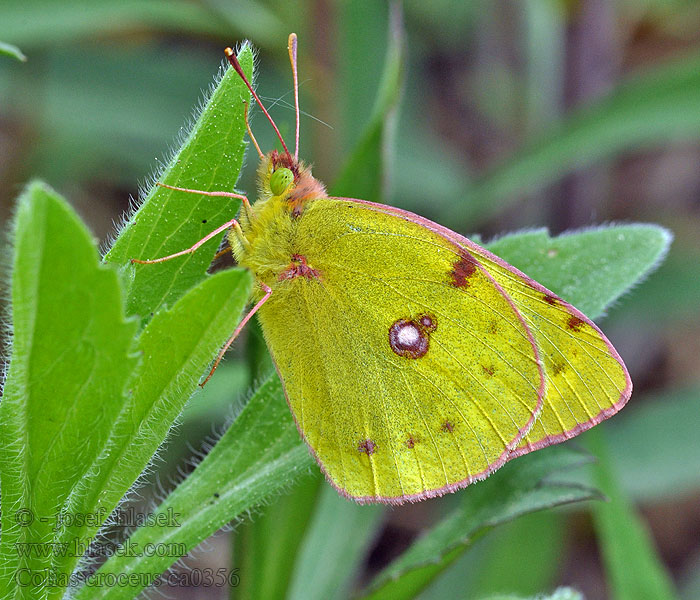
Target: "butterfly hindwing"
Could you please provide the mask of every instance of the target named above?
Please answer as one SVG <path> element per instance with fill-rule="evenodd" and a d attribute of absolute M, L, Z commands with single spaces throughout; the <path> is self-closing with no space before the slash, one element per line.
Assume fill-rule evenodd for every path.
<path fill-rule="evenodd" d="M 473 253 L 415 221 L 373 208 L 379 206 L 340 198 L 311 201 L 297 221 L 294 256 L 259 316 L 299 429 L 333 484 L 345 494 L 360 500 L 400 501 L 437 495 L 484 477 L 507 461 L 540 412 L 544 390 L 544 373 L 533 333 L 507 292 Z"/>

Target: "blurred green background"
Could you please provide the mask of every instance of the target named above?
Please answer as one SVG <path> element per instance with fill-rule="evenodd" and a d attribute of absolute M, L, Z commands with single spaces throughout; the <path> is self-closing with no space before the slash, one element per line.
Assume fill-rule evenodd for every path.
<path fill-rule="evenodd" d="M 674 232 L 676 238 L 666 262 L 650 279 L 608 311 L 602 326 L 628 365 L 636 388 L 628 407 L 605 426 L 618 479 L 649 525 L 658 553 L 684 599 L 700 597 L 700 289 L 700 3 L 690 0 L 478 0 L 467 2 L 406 0 L 403 5 L 407 59 L 403 96 L 387 171 L 386 201 L 424 215 L 465 234 L 489 239 L 502 232 L 546 226 L 554 233 L 609 221 L 660 223 Z M 130 0 L 111 2 L 96 0 L 4 0 L 0 6 L 0 41 L 20 47 L 27 62 L 0 55 L 0 219 L 8 222 L 13 200 L 29 177 L 41 177 L 68 197 L 104 244 L 143 183 L 174 146 L 222 61 L 222 48 L 248 38 L 259 50 L 257 88 L 288 141 L 293 135 L 294 114 L 286 42 L 289 31 L 298 32 L 302 115 L 301 156 L 314 164 L 314 176 L 332 185 L 372 114 L 387 45 L 388 5 L 380 1 Z M 476 598 L 499 590 L 528 594 L 566 584 L 581 590 L 588 599 L 611 598 L 588 511 L 581 507 L 525 517 L 484 539 L 425 593 L 425 597 Z M 183 417 L 183 426 L 163 457 L 175 477 L 189 446 L 199 447 L 263 370 L 234 356 Z M 363 582 L 405 547 L 449 505 L 450 498 L 389 510 L 373 522 L 354 577 Z M 236 549 L 253 547 L 246 537 L 263 534 L 248 523 L 210 542 L 222 552 L 198 554 L 192 561 L 244 567 L 253 558 Z M 273 146 L 273 134 L 258 111 L 252 125 L 263 150 Z M 239 188 L 254 196 L 256 157 L 250 152 Z M 315 506 L 317 490 L 308 484 L 294 492 L 296 505 Z M 307 516 L 295 514 L 277 518 L 303 528 Z M 207 589 L 200 598 L 226 597 L 227 590 Z M 288 497 L 270 500 L 283 508 Z M 261 343 L 253 331 L 248 344 Z"/>

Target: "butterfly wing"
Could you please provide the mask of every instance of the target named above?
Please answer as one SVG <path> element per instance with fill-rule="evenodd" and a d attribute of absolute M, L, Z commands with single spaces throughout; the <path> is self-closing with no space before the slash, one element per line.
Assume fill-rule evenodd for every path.
<path fill-rule="evenodd" d="M 334 198 L 311 201 L 298 219 L 290 267 L 278 276 L 271 295 L 258 314 L 297 425 L 332 484 L 344 494 L 360 501 L 400 502 L 438 495 L 485 477 L 509 459 L 540 413 L 544 392 L 544 372 L 533 333 L 508 293 L 473 252 L 422 224 L 369 203 Z"/>
<path fill-rule="evenodd" d="M 614 414 L 624 406 L 631 395 L 632 383 L 625 366 L 616 350 L 597 326 L 573 306 L 557 297 L 545 288 L 478 247 L 474 252 L 508 293 L 534 334 L 543 361 L 547 384 L 543 408 L 534 426 L 512 454 L 516 456 L 571 438 Z"/>
<path fill-rule="evenodd" d="M 546 391 L 542 410 L 532 428 L 511 455 L 516 456 L 571 438 L 614 414 L 623 407 L 631 395 L 632 383 L 624 363 L 613 346 L 596 325 L 578 310 L 515 268 L 464 237 L 424 218 L 393 207 L 365 203 L 368 208 L 389 213 L 413 221 L 443 236 L 476 257 L 493 278 L 508 295 L 534 335 L 543 363 L 546 380 Z"/>

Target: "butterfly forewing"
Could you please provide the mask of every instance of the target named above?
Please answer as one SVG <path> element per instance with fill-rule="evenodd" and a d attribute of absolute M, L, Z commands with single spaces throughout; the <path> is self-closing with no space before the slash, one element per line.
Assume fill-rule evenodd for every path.
<path fill-rule="evenodd" d="M 615 413 L 625 404 L 631 393 L 631 380 L 617 352 L 600 330 L 579 311 L 538 284 L 504 266 L 492 257 L 480 255 L 480 260 L 508 292 L 533 332 L 544 364 L 547 386 L 543 409 L 531 431 L 515 451 L 516 455 L 568 439 L 589 428 Z"/>
<path fill-rule="evenodd" d="M 368 208 L 408 220 L 437 233 L 474 256 L 508 295 L 534 335 L 546 376 L 546 392 L 542 409 L 532 429 L 511 455 L 516 456 L 572 437 L 611 416 L 624 406 L 631 394 L 632 384 L 626 368 L 618 353 L 597 326 L 578 310 L 518 270 L 469 240 L 424 218 L 392 207 L 357 201 Z"/>
<path fill-rule="evenodd" d="M 543 371 L 532 332 L 507 293 L 480 262 L 445 237 L 414 222 L 351 200 L 327 199 L 310 202 L 298 222 L 295 243 L 297 265 L 292 276 L 283 275 L 259 316 L 300 430 L 333 484 L 347 495 L 363 500 L 401 501 L 437 495 L 484 477 L 507 460 L 540 411 L 544 386 Z"/>

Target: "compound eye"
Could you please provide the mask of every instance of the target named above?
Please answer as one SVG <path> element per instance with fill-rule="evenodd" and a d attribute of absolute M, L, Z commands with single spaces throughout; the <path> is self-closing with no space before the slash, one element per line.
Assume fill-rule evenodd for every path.
<path fill-rule="evenodd" d="M 294 180 L 294 174 L 290 169 L 282 167 L 275 170 L 270 177 L 270 188 L 273 195 L 278 196 L 284 192 Z"/>

